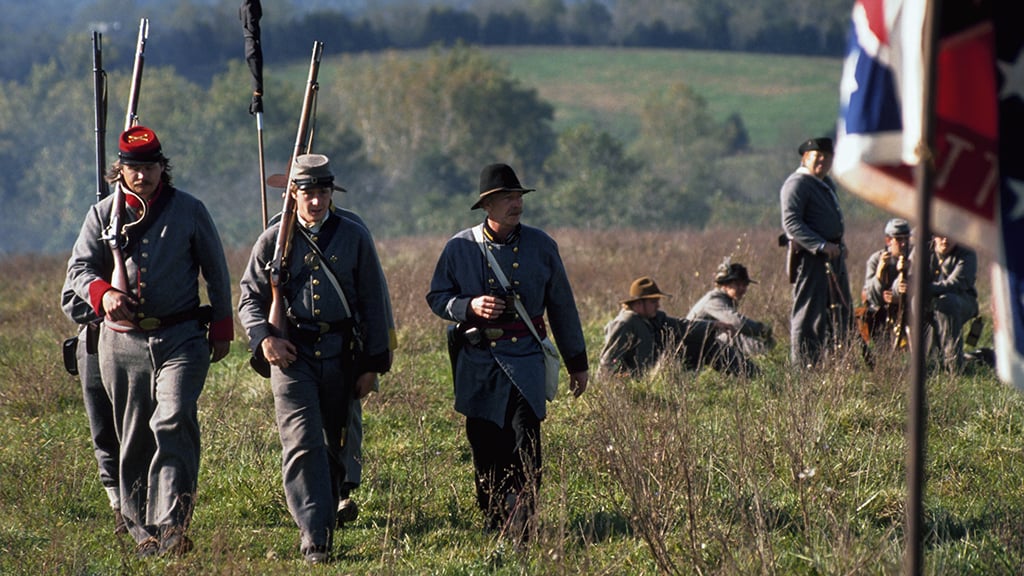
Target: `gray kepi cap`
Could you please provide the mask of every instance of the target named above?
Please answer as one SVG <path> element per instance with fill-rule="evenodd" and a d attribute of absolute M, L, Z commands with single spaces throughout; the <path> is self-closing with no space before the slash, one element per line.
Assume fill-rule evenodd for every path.
<path fill-rule="evenodd" d="M 345 192 L 345 189 L 334 184 L 334 176 L 329 165 L 329 159 L 323 154 L 305 154 L 296 157 L 290 177 L 291 182 L 295 184 L 298 189 L 303 190 L 311 188 L 329 188 L 340 191 Z"/>
<path fill-rule="evenodd" d="M 909 224 L 907 220 L 900 218 L 893 218 L 887 222 L 884 232 L 887 237 L 909 236 L 911 232 Z"/>

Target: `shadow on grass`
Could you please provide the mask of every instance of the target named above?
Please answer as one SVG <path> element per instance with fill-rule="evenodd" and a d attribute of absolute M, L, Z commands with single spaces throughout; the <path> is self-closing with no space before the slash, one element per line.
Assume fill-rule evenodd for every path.
<path fill-rule="evenodd" d="M 599 543 L 617 536 L 631 537 L 633 533 L 629 520 L 619 512 L 600 511 L 575 517 L 572 521 L 573 532 L 579 535 L 579 545 Z"/>

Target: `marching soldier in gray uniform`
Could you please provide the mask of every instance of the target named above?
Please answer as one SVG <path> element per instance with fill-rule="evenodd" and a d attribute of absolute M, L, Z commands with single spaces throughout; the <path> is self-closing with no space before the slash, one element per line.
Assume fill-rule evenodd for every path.
<path fill-rule="evenodd" d="M 797 148 L 801 158 L 800 166 L 785 181 L 780 191 L 782 225 L 790 246 L 789 269 L 793 290 L 793 302 L 791 316 L 791 361 L 794 366 L 807 367 L 817 364 L 827 350 L 844 345 L 848 339 L 852 309 L 846 262 L 847 251 L 843 241 L 844 225 L 835 185 L 829 175 L 834 154 L 832 141 L 829 137 L 806 140 Z"/>
<path fill-rule="evenodd" d="M 116 193 L 91 207 L 69 260 L 67 284 L 105 320 L 98 346 L 101 378 L 111 399 L 121 449 L 119 482 L 122 513 L 140 556 L 188 553 L 193 544 L 186 534 L 195 501 L 200 454 L 200 434 L 196 407 L 211 363 L 227 355 L 233 335 L 229 273 L 219 235 L 204 205 L 196 198 L 172 186 L 169 163 L 155 133 L 147 127 L 135 126 L 120 135 L 118 156 L 107 179 L 126 193 L 125 212 L 132 224 L 124 229 L 126 244 L 120 249 L 129 286 L 114 288 L 111 272 L 118 263 L 108 243 L 108 223 L 121 195 Z M 200 307 L 199 274 L 205 279 L 209 306 Z"/>
<path fill-rule="evenodd" d="M 906 317 L 909 313 L 909 302 L 907 298 L 909 273 L 911 269 L 911 263 L 909 257 L 909 241 L 911 230 L 908 222 L 901 218 L 892 218 L 885 226 L 885 248 L 871 254 L 866 263 L 864 285 L 862 291 L 862 298 L 865 307 L 863 320 L 872 339 L 876 339 L 883 336 L 888 339 L 903 337 L 886 328 L 898 330 L 900 325 L 906 326 Z"/>
<path fill-rule="evenodd" d="M 481 225 L 461 231 L 447 242 L 439 258 L 426 299 L 432 311 L 445 320 L 458 323 L 450 349 L 455 387 L 455 409 L 466 417 L 466 432 L 473 455 L 477 503 L 486 516 L 488 530 L 500 530 L 519 543 L 529 537 L 533 528 L 536 498 L 541 482 L 541 422 L 546 416 L 544 351 L 526 323 L 532 323 L 540 338 L 546 337 L 545 313 L 569 375 L 569 387 L 576 397 L 585 391 L 588 381 L 588 363 L 585 342 L 572 290 L 555 241 L 540 229 L 520 224 L 524 195 L 534 189 L 523 188 L 511 166 L 493 163 L 481 170 L 478 200 L 471 209 L 483 208 L 487 216 Z M 483 251 L 491 252 L 509 285 L 506 291 Z M 528 317 L 519 317 L 512 299 L 518 299 Z"/>
<path fill-rule="evenodd" d="M 241 282 L 239 317 L 246 330 L 253 356 L 269 363 L 276 419 L 282 446 L 282 475 L 287 504 L 300 532 L 300 549 L 307 563 L 318 564 L 331 560 L 337 511 L 345 475 L 343 448 L 351 398 L 363 398 L 372 390 L 377 376 L 390 370 L 388 298 L 376 250 L 366 228 L 331 209 L 332 194 L 337 188 L 326 155 L 308 154 L 297 157 L 290 178 L 289 194 L 294 194 L 297 220 L 289 251 L 284 257 L 279 298 L 287 319 L 287 339 L 271 324 L 270 311 L 274 293 L 270 277 L 280 223 L 269 226 L 256 241 Z"/>
<path fill-rule="evenodd" d="M 749 375 L 755 375 L 760 371 L 750 358 L 764 353 L 774 347 L 773 331 L 770 325 L 752 319 L 738 312 L 739 304 L 747 292 L 749 285 L 758 283 L 751 279 L 745 266 L 726 259 L 718 268 L 714 279 L 716 287 L 706 293 L 689 311 L 686 318 L 691 321 L 699 320 L 714 321 L 726 326 L 725 330 L 718 331 L 718 340 L 729 349 L 729 355 L 737 361 L 743 372 Z"/>
<path fill-rule="evenodd" d="M 359 513 L 359 506 L 351 495 L 362 483 L 363 457 L 362 445 L 363 433 L 363 415 L 362 398 L 353 398 L 350 402 L 346 435 L 346 440 L 342 449 L 342 457 L 345 467 L 345 475 L 340 492 L 337 513 L 337 523 L 339 528 L 345 524 L 357 520 Z M 387 303 L 389 334 L 389 346 L 392 356 L 397 348 L 398 343 L 390 297 L 385 278 L 383 282 L 383 295 Z M 358 214 L 342 207 L 332 200 L 332 209 L 338 216 L 352 221 L 366 228 L 369 234 L 369 229 Z M 267 181 L 271 187 L 287 188 L 287 177 L 283 175 L 274 175 Z M 271 218 L 270 225 L 279 221 L 280 213 Z M 373 388 L 374 393 L 379 391 L 379 378 Z M 283 182 L 276 180 L 279 176 Z M 373 243 L 372 233 L 370 239 Z"/>
<path fill-rule="evenodd" d="M 928 317 L 928 349 L 937 344 L 943 368 L 951 372 L 961 369 L 964 361 L 962 330 L 965 323 L 977 315 L 979 311 L 977 291 L 975 285 L 977 274 L 977 254 L 946 236 L 934 236 L 932 243 L 929 269 L 932 277 L 929 284 L 930 306 Z"/>

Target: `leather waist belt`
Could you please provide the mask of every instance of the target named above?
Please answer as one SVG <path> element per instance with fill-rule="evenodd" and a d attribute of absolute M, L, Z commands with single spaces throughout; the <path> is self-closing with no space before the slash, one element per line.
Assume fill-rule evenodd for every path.
<path fill-rule="evenodd" d="M 289 318 L 291 325 L 299 331 L 305 334 L 325 335 L 326 334 L 344 332 L 349 330 L 353 325 L 353 319 L 348 319 L 332 322 L 312 321 L 308 321 Z"/>
<path fill-rule="evenodd" d="M 812 252 L 803 248 L 800 244 L 795 241 L 791 241 L 794 247 L 793 252 L 796 254 L 813 254 Z M 826 239 L 826 242 L 836 244 L 842 246 L 843 244 L 843 238 L 839 237 L 838 239 Z"/>
<path fill-rule="evenodd" d="M 477 328 L 479 332 L 486 340 L 493 341 L 508 340 L 514 338 L 532 337 L 532 334 L 527 324 L 522 321 L 513 321 L 515 322 L 493 323 L 485 323 L 477 325 L 471 325 L 468 329 Z M 532 319 L 533 324 L 541 338 L 546 337 L 546 327 L 542 315 Z"/>
<path fill-rule="evenodd" d="M 212 307 L 208 305 L 204 305 L 194 309 L 165 316 L 159 317 L 154 316 L 137 318 L 134 322 L 135 327 L 142 331 L 151 331 L 172 326 L 190 321 L 198 321 L 204 325 L 209 324 L 212 320 Z"/>

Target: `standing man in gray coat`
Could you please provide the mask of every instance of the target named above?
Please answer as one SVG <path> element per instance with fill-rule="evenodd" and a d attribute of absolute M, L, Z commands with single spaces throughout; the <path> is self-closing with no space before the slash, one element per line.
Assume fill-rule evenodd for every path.
<path fill-rule="evenodd" d="M 281 270 L 280 301 L 287 323 L 287 337 L 271 324 L 270 313 L 274 295 L 270 276 L 281 222 L 269 226 L 256 241 L 241 281 L 239 316 L 249 338 L 251 353 L 269 364 L 276 419 L 282 446 L 282 475 L 287 505 L 300 533 L 300 550 L 308 564 L 330 562 L 338 507 L 346 474 L 343 450 L 351 398 L 366 398 L 378 376 L 390 370 L 389 329 L 390 313 L 383 272 L 367 228 L 331 209 L 332 194 L 337 189 L 326 155 L 308 154 L 297 157 L 290 176 L 289 192 L 295 199 L 295 230 Z"/>
<path fill-rule="evenodd" d="M 555 241 L 540 229 L 521 224 L 524 194 L 534 190 L 522 187 L 512 168 L 505 164 L 490 164 L 481 171 L 478 200 L 471 209 L 483 208 L 487 215 L 482 224 L 459 232 L 447 242 L 439 258 L 426 299 L 432 311 L 445 320 L 458 323 L 451 347 L 455 387 L 455 409 L 466 417 L 466 432 L 473 455 L 477 501 L 486 518 L 488 530 L 500 530 L 518 543 L 530 537 L 534 525 L 536 498 L 541 482 L 541 422 L 546 416 L 544 352 L 526 324 L 531 322 L 541 338 L 546 335 L 545 314 L 569 374 L 569 388 L 577 398 L 588 388 L 588 364 L 585 342 L 573 293 Z M 483 251 L 491 252 L 510 285 L 505 289 Z M 512 299 L 518 299 L 529 317 L 520 317 Z"/>
<path fill-rule="evenodd" d="M 847 250 L 843 242 L 844 222 L 834 182 L 829 176 L 834 155 L 832 139 L 818 138 L 805 141 L 797 148 L 801 158 L 800 166 L 786 180 L 780 190 L 782 225 L 790 246 L 789 270 L 793 288 L 793 302 L 791 316 L 791 363 L 802 368 L 816 365 L 827 351 L 837 349 L 847 343 L 852 313 L 849 281 L 846 265 Z"/>
<path fill-rule="evenodd" d="M 121 446 L 119 480 L 122 513 L 140 556 L 185 554 L 193 548 L 187 532 L 196 498 L 200 455 L 200 433 L 197 415 L 198 403 L 210 364 L 227 356 L 233 336 L 230 278 L 221 242 L 214 223 L 202 202 L 172 185 L 169 162 L 154 131 L 137 125 L 120 134 L 119 155 L 106 178 L 125 193 L 126 242 L 120 251 L 129 285 L 120 290 L 111 284 L 115 258 L 108 242 L 108 227 L 119 194 L 114 194 L 94 205 L 86 218 L 69 261 L 67 283 L 81 300 L 89 302 L 96 315 L 105 319 L 98 343 L 100 374 L 113 405 L 114 420 Z M 200 306 L 199 274 L 205 279 L 209 306 Z"/>

